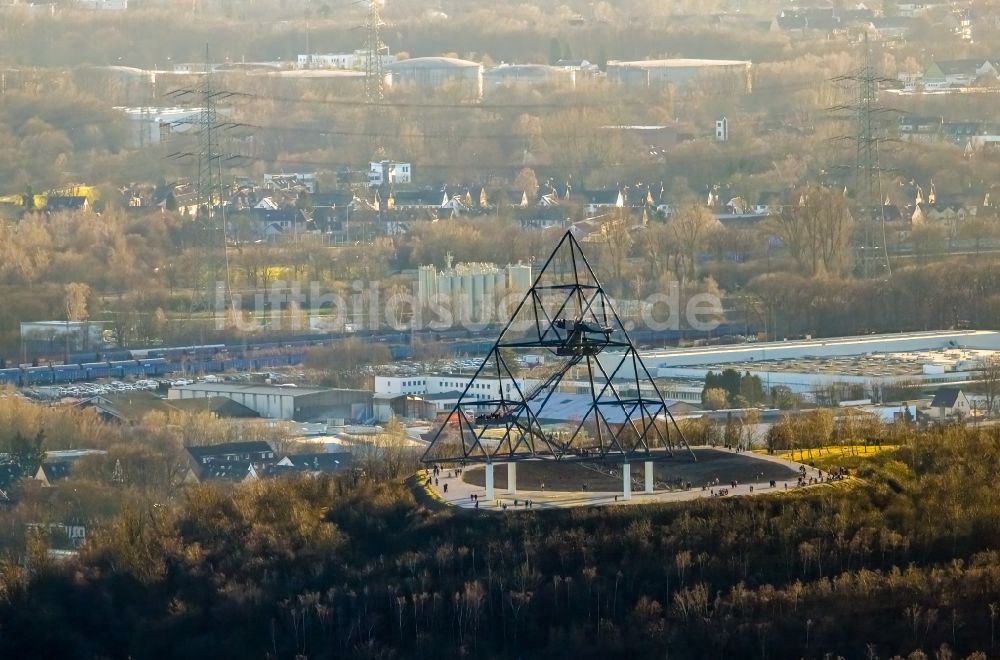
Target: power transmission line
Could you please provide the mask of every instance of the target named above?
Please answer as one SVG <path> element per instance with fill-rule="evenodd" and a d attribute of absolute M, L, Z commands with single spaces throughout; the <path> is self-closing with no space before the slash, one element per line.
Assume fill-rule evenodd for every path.
<path fill-rule="evenodd" d="M 865 277 L 874 276 L 880 269 L 891 275 L 886 236 L 884 206 L 882 202 L 881 174 L 884 170 L 880 164 L 880 138 L 877 123 L 878 116 L 891 111 L 878 105 L 878 86 L 891 80 L 877 75 L 872 59 L 871 49 L 866 31 L 862 43 L 861 66 L 851 74 L 834 78 L 835 82 L 850 83 L 853 87 L 853 103 L 832 108 L 839 111 L 851 111 L 855 127 L 852 135 L 842 136 L 838 138 L 855 144 L 855 162 L 853 168 L 857 217 L 862 225 L 858 248 L 861 273 Z"/>
<path fill-rule="evenodd" d="M 216 202 L 221 201 L 222 195 L 221 176 L 218 172 L 217 162 L 220 158 L 217 139 L 218 121 L 215 95 L 212 88 L 212 67 L 210 62 L 208 45 L 206 45 L 205 56 L 205 71 L 200 94 L 201 110 L 199 117 L 198 144 L 197 193 L 198 215 L 204 214 L 203 220 L 208 221 L 212 216 Z"/>
<path fill-rule="evenodd" d="M 218 118 L 216 103 L 219 96 L 226 96 L 227 92 L 218 92 L 212 88 L 212 66 L 209 56 L 209 47 L 206 43 L 205 52 L 205 70 L 201 91 L 201 110 L 199 115 L 198 148 L 197 219 L 205 223 L 210 235 L 218 229 L 221 239 L 222 254 L 225 268 L 225 291 L 230 310 L 232 307 L 232 297 L 231 274 L 228 246 L 228 231 L 226 215 L 226 203 L 222 180 L 224 158 L 219 147 L 218 131 L 221 127 Z M 216 221 L 216 209 L 218 209 L 218 225 Z"/>
<path fill-rule="evenodd" d="M 366 53 L 365 74 L 365 101 L 370 105 L 381 106 L 384 102 L 384 91 L 385 76 L 383 60 L 383 54 L 387 49 L 381 38 L 381 29 L 383 25 L 378 6 L 378 0 L 368 0 L 368 8 L 365 24 L 366 38 L 365 49 Z"/>
<path fill-rule="evenodd" d="M 574 110 L 595 108 L 604 109 L 622 107 L 649 107 L 649 101 L 632 97 L 633 101 L 621 96 L 612 101 L 583 101 L 567 96 L 566 102 L 497 102 L 488 100 L 479 102 L 438 102 L 386 100 L 384 96 L 384 68 L 383 64 L 383 96 L 381 102 L 368 101 L 367 97 L 362 99 L 348 97 L 332 99 L 293 97 L 233 91 L 226 92 L 230 97 L 278 103 L 321 105 L 344 107 L 395 109 L 448 109 L 482 111 L 488 112 L 506 109 L 530 110 L 535 109 Z M 831 81 L 827 80 L 819 83 L 787 83 L 755 86 L 750 96 L 773 95 L 782 92 L 802 91 L 822 88 Z M 731 98 L 731 92 L 706 90 L 698 93 L 697 98 Z M 674 103 L 685 103 L 689 99 L 683 95 L 677 95 L 672 98 Z M 167 93 L 174 96 L 186 90 L 178 89 Z M 383 54 L 386 47 L 383 43 Z"/>

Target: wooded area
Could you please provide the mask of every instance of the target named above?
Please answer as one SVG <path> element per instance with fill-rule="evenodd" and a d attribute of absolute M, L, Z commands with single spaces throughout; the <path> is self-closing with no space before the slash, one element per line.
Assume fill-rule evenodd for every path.
<path fill-rule="evenodd" d="M 297 653 L 309 658 L 438 657 L 683 657 L 986 657 L 995 653 L 1000 580 L 1000 513 L 996 506 L 994 475 L 1000 467 L 998 431 L 952 428 L 906 434 L 899 449 L 860 461 L 840 458 L 860 479 L 774 496 L 660 505 L 474 515 L 417 501 L 403 483 L 343 480 L 260 481 L 229 492 L 211 487 L 194 487 L 173 507 L 130 507 L 87 546 L 78 562 L 49 563 L 40 539 L 29 550 L 28 565 L 4 564 L 0 592 L 0 654 L 9 657 L 287 657 Z"/>

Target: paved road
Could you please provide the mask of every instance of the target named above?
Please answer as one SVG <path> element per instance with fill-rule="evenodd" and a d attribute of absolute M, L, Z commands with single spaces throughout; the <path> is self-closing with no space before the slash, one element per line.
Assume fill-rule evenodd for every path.
<path fill-rule="evenodd" d="M 508 510 L 515 508 L 523 509 L 527 500 L 531 501 L 532 508 L 567 508 L 585 506 L 628 505 L 658 502 L 679 502 L 714 496 L 719 488 L 729 488 L 728 497 L 758 495 L 782 491 L 796 487 L 796 480 L 778 481 L 775 488 L 771 488 L 768 481 L 757 483 L 740 483 L 734 490 L 726 482 L 715 488 L 698 487 L 682 491 L 659 491 L 649 494 L 639 491 L 633 491 L 631 500 L 624 500 L 622 491 L 612 492 L 572 492 L 530 491 L 519 488 L 515 495 L 499 487 L 495 489 L 495 500 L 487 501 L 485 488 L 468 483 L 452 470 L 442 469 L 433 488 L 435 494 L 443 501 L 451 505 L 466 508 L 476 508 L 475 500 L 470 496 L 477 495 L 479 499 L 479 508 L 487 511 Z M 764 454 L 744 453 L 741 456 L 779 464 L 797 471 L 805 467 L 810 478 L 818 475 L 816 470 L 800 463 Z M 498 464 L 493 468 L 497 474 L 507 471 L 505 464 Z"/>

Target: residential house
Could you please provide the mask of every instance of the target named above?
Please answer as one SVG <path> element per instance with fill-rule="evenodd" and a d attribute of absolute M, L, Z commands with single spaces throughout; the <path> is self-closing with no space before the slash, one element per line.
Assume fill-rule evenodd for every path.
<path fill-rule="evenodd" d="M 925 13 L 930 5 L 920 2 L 905 2 L 903 3 L 898 3 L 896 7 L 896 12 L 901 16 L 911 18 Z"/>
<path fill-rule="evenodd" d="M 42 483 L 45 487 L 51 486 L 56 482 L 63 480 L 69 477 L 72 466 L 72 461 L 44 461 L 40 466 L 36 472 L 34 478 Z"/>
<path fill-rule="evenodd" d="M 974 209 L 968 209 L 959 202 L 951 203 L 942 201 L 933 203 L 917 203 L 911 216 L 911 224 L 915 227 L 925 225 L 935 225 L 944 228 L 948 236 L 953 237 L 957 235 L 959 227 L 971 216 L 975 216 Z"/>
<path fill-rule="evenodd" d="M 873 36 L 875 40 L 885 42 L 896 42 L 905 40 L 908 37 L 913 24 L 912 19 L 900 16 L 895 16 L 887 17 L 886 16 L 873 18 L 867 27 L 867 32 Z"/>
<path fill-rule="evenodd" d="M 220 479 L 232 481 L 240 481 L 257 478 L 261 471 L 277 462 L 274 451 L 269 443 L 262 441 L 247 441 L 223 443 L 214 445 L 193 446 L 187 448 L 189 469 L 184 481 L 195 483 L 207 480 Z"/>
<path fill-rule="evenodd" d="M 624 191 L 620 188 L 596 191 L 587 191 L 583 193 L 586 200 L 585 210 L 588 215 L 593 215 L 614 208 L 624 208 L 625 204 L 625 198 Z"/>
<path fill-rule="evenodd" d="M 269 195 L 258 200 L 252 207 L 255 210 L 264 210 L 271 211 L 279 209 L 282 206 L 280 202 L 281 196 Z"/>
<path fill-rule="evenodd" d="M 715 27 L 726 29 L 746 31 L 747 32 L 767 32 L 771 29 L 772 21 L 768 19 L 761 19 L 758 15 L 734 13 L 720 13 L 712 15 L 709 19 L 709 24 Z"/>
<path fill-rule="evenodd" d="M 407 184 L 412 183 L 412 167 L 410 163 L 406 163 L 385 160 L 377 162 L 371 162 L 368 177 L 368 182 L 370 186 L 375 187 L 392 184 Z"/>
<path fill-rule="evenodd" d="M 598 219 L 586 219 L 572 223 L 568 229 L 578 241 L 585 242 L 603 242 L 605 239 L 603 232 L 604 223 Z"/>
<path fill-rule="evenodd" d="M 197 215 L 198 209 L 198 193 L 195 186 L 187 182 L 177 182 L 162 186 L 156 191 L 155 204 L 163 212 L 175 210 L 182 215 L 193 217 Z"/>
<path fill-rule="evenodd" d="M 864 414 L 870 414 L 877 418 L 882 422 L 886 424 L 904 423 L 917 421 L 917 410 L 915 404 L 911 403 L 903 403 L 901 404 L 879 405 L 864 405 L 855 407 L 854 409 Z"/>
<path fill-rule="evenodd" d="M 899 133 L 902 140 L 911 142 L 928 143 L 937 141 L 941 139 L 944 122 L 943 118 L 939 116 L 926 116 L 907 114 L 899 117 L 897 121 Z"/>
<path fill-rule="evenodd" d="M 292 191 L 297 192 L 302 190 L 314 195 L 317 191 L 317 174 L 314 172 L 307 172 L 303 173 L 263 174 L 263 187 L 268 190 Z"/>
<path fill-rule="evenodd" d="M 318 453 L 290 454 L 281 459 L 274 467 L 279 469 L 274 474 L 303 474 L 309 476 L 317 476 L 323 474 L 333 474 L 351 468 L 354 462 L 354 458 L 352 454 L 345 452 L 335 453 Z"/>
<path fill-rule="evenodd" d="M 11 501 L 11 491 L 14 486 L 22 477 L 22 471 L 21 466 L 14 463 L 5 463 L 0 465 L 0 504 L 6 503 Z"/>
<path fill-rule="evenodd" d="M 216 463 L 204 465 L 197 469 L 190 469 L 184 479 L 185 483 L 203 483 L 209 481 L 221 481 L 237 483 L 256 480 L 260 478 L 260 471 L 251 463 L 247 461 L 234 461 L 222 463 Z"/>
<path fill-rule="evenodd" d="M 508 196 L 507 202 L 510 207 L 515 208 L 529 208 L 531 204 L 531 201 L 526 191 L 522 190 L 510 190 L 507 192 Z"/>
<path fill-rule="evenodd" d="M 196 465 L 203 465 L 222 462 L 248 461 L 260 465 L 277 462 L 274 451 L 270 444 L 264 441 L 239 441 L 209 445 L 191 446 L 186 449 L 192 463 Z"/>
<path fill-rule="evenodd" d="M 950 418 L 962 418 L 968 416 L 972 410 L 969 400 L 961 389 L 954 387 L 941 387 L 936 393 L 929 408 L 925 411 L 928 417 L 938 420 L 944 420 Z"/>
<path fill-rule="evenodd" d="M 830 36 L 845 29 L 846 25 L 837 14 L 834 8 L 811 8 L 809 9 L 782 11 L 772 22 L 771 27 L 772 31 L 788 32 L 801 34 L 818 32 Z"/>
<path fill-rule="evenodd" d="M 311 219 L 303 209 L 291 208 L 258 208 L 250 210 L 251 216 L 254 221 L 257 235 L 266 240 L 277 240 L 284 237 L 294 237 L 300 234 L 314 231 Z"/>
<path fill-rule="evenodd" d="M 449 198 L 446 192 L 439 190 L 426 190 L 402 191 L 392 191 L 393 206 L 397 210 L 427 210 L 439 208 L 447 204 Z"/>
<path fill-rule="evenodd" d="M 571 220 L 567 215 L 567 210 L 559 206 L 551 205 L 553 206 L 531 207 L 521 210 L 517 215 L 518 221 L 522 229 L 542 230 L 553 228 L 565 229 L 570 224 Z"/>
<path fill-rule="evenodd" d="M 992 123 L 972 121 L 974 122 L 945 122 L 942 127 L 942 139 L 964 149 L 968 155 L 985 147 L 995 146 L 1000 142 L 1000 126 Z"/>
<path fill-rule="evenodd" d="M 924 84 L 926 88 L 947 87 L 967 87 L 983 76 L 997 76 L 997 70 L 992 62 L 983 58 L 973 58 L 969 59 L 947 60 L 934 60 L 925 72 L 923 78 Z"/>
<path fill-rule="evenodd" d="M 86 542 L 86 528 L 84 525 L 59 523 L 27 523 L 26 527 L 30 530 L 37 530 L 46 536 L 51 544 L 58 546 L 66 546 L 73 549 L 78 549 Z"/>
<path fill-rule="evenodd" d="M 90 204 L 87 196 L 80 196 L 75 195 L 71 196 L 51 196 L 47 198 L 46 203 L 45 210 L 50 212 L 61 211 L 85 211 L 90 209 Z"/>

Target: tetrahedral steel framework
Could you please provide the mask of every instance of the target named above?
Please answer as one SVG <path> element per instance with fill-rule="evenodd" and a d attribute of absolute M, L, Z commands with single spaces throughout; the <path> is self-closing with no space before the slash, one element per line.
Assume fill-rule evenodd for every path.
<path fill-rule="evenodd" d="M 422 459 L 426 463 L 450 462 L 473 463 L 509 462 L 528 459 L 643 460 L 673 456 L 674 436 L 690 450 L 665 401 L 629 337 L 625 327 L 572 232 L 565 233 L 476 372 L 434 436 Z M 544 365 L 533 368 L 529 379 L 519 376 L 521 358 L 529 355 Z"/>

